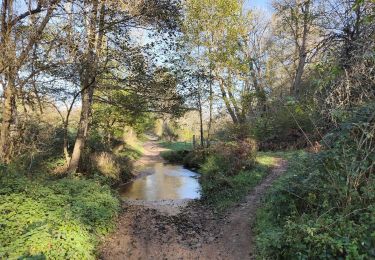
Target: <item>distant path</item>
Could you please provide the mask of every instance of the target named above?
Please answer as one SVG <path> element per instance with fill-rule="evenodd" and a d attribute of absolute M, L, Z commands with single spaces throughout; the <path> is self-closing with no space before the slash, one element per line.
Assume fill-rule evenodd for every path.
<path fill-rule="evenodd" d="M 224 216 L 219 217 L 198 202 L 193 202 L 179 210 L 163 210 L 163 205 L 172 208 L 181 206 L 180 202 L 166 201 L 158 202 L 155 207 L 150 207 L 150 203 L 138 204 L 124 202 L 122 214 L 119 218 L 116 231 L 100 246 L 100 259 L 237 259 L 254 259 L 254 245 L 251 227 L 254 223 L 256 212 L 261 198 L 273 182 L 285 171 L 287 162 L 279 158 L 277 164 L 271 171 L 267 177 L 247 196 L 244 202 L 233 208 Z M 141 163 L 149 163 L 161 159 L 157 152 L 160 148 L 156 142 L 151 140 L 145 144 L 145 155 Z"/>
<path fill-rule="evenodd" d="M 164 159 L 160 156 L 160 152 L 167 150 L 167 149 L 161 147 L 159 143 L 158 142 L 158 138 L 155 136 L 150 135 L 146 135 L 147 141 L 143 143 L 143 155 L 136 161 L 134 165 L 136 168 L 149 164 L 161 162 L 164 162 Z"/>

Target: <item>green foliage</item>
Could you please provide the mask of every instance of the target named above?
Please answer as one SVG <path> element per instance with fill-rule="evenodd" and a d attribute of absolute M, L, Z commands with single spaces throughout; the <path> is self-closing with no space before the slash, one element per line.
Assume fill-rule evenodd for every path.
<path fill-rule="evenodd" d="M 185 156 L 186 157 L 189 153 L 189 151 L 185 150 L 179 150 L 175 151 L 164 151 L 159 154 L 167 161 L 171 163 L 182 164 L 184 163 Z"/>
<path fill-rule="evenodd" d="M 143 148 L 137 145 L 125 145 L 124 149 L 123 149 L 115 154 L 119 155 L 117 156 L 128 158 L 132 160 L 136 160 L 138 159 L 142 156 L 143 152 Z"/>
<path fill-rule="evenodd" d="M 217 142 L 210 148 L 189 150 L 183 150 L 183 146 L 179 144 L 167 144 L 174 150 L 162 152 L 162 156 L 168 161 L 174 163 L 181 163 L 185 166 L 192 169 L 197 169 L 202 174 L 200 179 L 202 187 L 203 199 L 206 203 L 211 205 L 216 209 L 220 211 L 224 210 L 240 200 L 267 175 L 268 170 L 275 162 L 273 155 L 266 154 L 256 157 L 256 144 L 254 140 L 250 139 L 229 142 Z"/>
<path fill-rule="evenodd" d="M 183 161 L 184 166 L 185 166 L 192 169 L 199 169 L 205 162 L 209 153 L 209 150 L 202 148 L 196 148 L 188 153 L 184 158 Z"/>
<path fill-rule="evenodd" d="M 228 123 L 227 123 L 220 129 L 215 133 L 215 137 L 220 140 L 223 141 L 231 141 L 248 138 L 251 136 L 252 132 L 252 128 L 251 124 L 247 123 L 238 124 Z"/>
<path fill-rule="evenodd" d="M 160 145 L 169 150 L 161 152 L 160 155 L 166 160 L 171 163 L 175 163 L 184 164 L 184 160 L 187 155 L 189 154 L 192 149 L 192 145 L 191 143 L 183 142 L 160 142 Z"/>
<path fill-rule="evenodd" d="M 223 211 L 243 199 L 249 192 L 252 189 L 267 175 L 269 170 L 275 163 L 275 157 L 267 155 L 262 155 L 257 157 L 255 166 L 250 169 L 244 170 L 240 170 L 236 175 L 225 175 L 221 169 L 222 163 L 214 156 L 209 156 L 201 170 L 202 174 L 201 181 L 204 201 L 219 211 Z"/>
<path fill-rule="evenodd" d="M 229 142 L 218 142 L 213 145 L 210 149 L 210 156 L 214 157 L 213 159 L 216 163 L 219 171 L 226 175 L 235 175 L 242 170 L 250 169 L 254 165 L 257 148 L 256 142 L 249 138 L 247 139 Z M 201 168 L 204 169 L 204 164 Z"/>
<path fill-rule="evenodd" d="M 375 257 L 375 187 L 374 164 L 375 158 L 373 137 L 375 133 L 374 103 L 350 112 L 351 117 L 337 129 L 324 138 L 325 150 L 315 155 L 305 155 L 304 158 L 297 157 L 290 161 L 287 175 L 278 182 L 266 198 L 266 205 L 259 211 L 257 226 L 258 233 L 257 240 L 259 255 L 263 258 L 298 258 L 303 259 L 312 258 L 367 259 Z"/>
<path fill-rule="evenodd" d="M 307 145 L 307 141 L 301 130 L 303 130 L 311 138 L 314 128 L 313 121 L 315 121 L 315 116 L 314 109 L 311 108 L 308 103 L 304 104 L 291 100 L 283 104 L 271 104 L 271 110 L 263 117 L 257 117 L 252 124 L 251 133 L 259 142 L 259 146 L 261 150 L 278 150 L 288 148 L 303 148 Z"/>
<path fill-rule="evenodd" d="M 161 152 L 161 156 L 169 162 L 182 164 L 187 167 L 191 169 L 199 169 L 205 161 L 206 158 L 209 152 L 208 149 L 196 148 L 198 149 L 192 149 L 192 145 L 190 143 L 182 142 L 162 142 L 161 145 L 169 150 Z"/>
<path fill-rule="evenodd" d="M 119 209 L 119 201 L 111 192 L 108 186 L 102 185 L 98 181 L 72 178 L 65 178 L 51 181 L 33 181 L 22 176 L 2 171 L 0 179 L 1 186 L 0 191 L 0 198 L 2 202 L 0 206 L 0 258 L 14 259 L 18 258 L 59 259 L 95 259 L 95 248 L 99 237 L 109 232 L 113 227 L 113 221 Z"/>

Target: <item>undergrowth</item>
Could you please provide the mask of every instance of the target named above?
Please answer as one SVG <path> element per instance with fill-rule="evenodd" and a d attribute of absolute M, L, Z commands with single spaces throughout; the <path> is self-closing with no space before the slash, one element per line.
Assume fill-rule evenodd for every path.
<path fill-rule="evenodd" d="M 119 201 L 112 193 L 109 187 L 101 184 L 94 179 L 90 180 L 68 177 L 56 180 L 31 180 L 23 175 L 9 173 L 2 170 L 0 178 L 0 258 L 5 259 L 95 259 L 95 249 L 100 237 L 109 232 L 114 227 L 114 220 L 119 210 Z"/>
<path fill-rule="evenodd" d="M 324 149 L 317 154 L 298 156 L 290 159 L 287 173 L 276 183 L 265 199 L 265 203 L 258 213 L 256 230 L 257 234 L 256 241 L 259 259 L 370 259 L 375 258 L 375 185 L 374 166 L 375 158 L 373 137 L 375 132 L 374 104 L 350 112 L 351 116 L 346 118 L 338 127 L 323 138 Z"/>
<path fill-rule="evenodd" d="M 163 158 L 172 163 L 179 163 L 190 169 L 196 170 L 201 174 L 200 181 L 202 188 L 202 201 L 217 211 L 222 212 L 229 208 L 240 201 L 268 174 L 270 169 L 275 165 L 276 159 L 272 153 L 263 153 L 256 156 L 256 143 L 251 139 L 244 139 L 235 141 L 217 142 L 209 148 L 197 148 L 193 150 L 187 150 L 180 144 L 171 143 L 167 145 L 172 149 L 162 153 Z"/>
<path fill-rule="evenodd" d="M 217 168 L 215 161 L 209 159 L 204 165 L 202 169 L 203 174 L 201 183 L 203 192 L 203 198 L 206 203 L 214 207 L 217 211 L 221 212 L 229 208 L 240 201 L 256 186 L 261 182 L 261 180 L 267 176 L 270 170 L 276 164 L 276 157 L 269 155 L 260 155 L 256 157 L 256 162 L 253 168 L 246 170 L 242 170 L 237 174 L 230 176 L 222 174 Z M 207 178 L 205 174 L 210 171 L 216 171 L 214 177 L 211 176 Z"/>

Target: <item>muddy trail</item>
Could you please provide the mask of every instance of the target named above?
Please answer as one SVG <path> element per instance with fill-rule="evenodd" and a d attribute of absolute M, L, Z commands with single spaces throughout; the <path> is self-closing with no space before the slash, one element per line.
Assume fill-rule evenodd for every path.
<path fill-rule="evenodd" d="M 254 259 L 253 235 L 251 227 L 254 223 L 256 211 L 262 197 L 274 180 L 282 174 L 286 167 L 286 161 L 279 159 L 276 166 L 272 169 L 267 177 L 238 205 L 228 210 L 226 214 L 216 215 L 199 201 L 195 200 L 190 200 L 139 201 L 123 201 L 123 210 L 119 218 L 115 232 L 104 241 L 100 248 L 100 259 Z M 148 149 L 156 149 L 159 153 L 160 149 L 154 140 L 147 143 Z M 161 160 L 156 152 L 148 151 L 152 160 Z M 144 158 L 145 162 L 150 159 Z"/>

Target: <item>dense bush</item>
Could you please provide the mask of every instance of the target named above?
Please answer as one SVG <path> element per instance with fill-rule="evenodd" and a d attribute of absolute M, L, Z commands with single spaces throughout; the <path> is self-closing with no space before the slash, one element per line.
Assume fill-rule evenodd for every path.
<path fill-rule="evenodd" d="M 228 142 L 218 142 L 213 145 L 210 149 L 210 155 L 214 158 L 209 158 L 218 166 L 218 171 L 223 173 L 225 175 L 233 175 L 237 174 L 241 170 L 246 169 L 250 169 L 254 164 L 256 156 L 257 147 L 256 142 L 252 139 L 249 138 L 241 140 Z M 205 166 L 203 165 L 202 169 L 205 169 Z M 208 173 L 210 172 L 206 171 Z"/>
<path fill-rule="evenodd" d="M 92 259 L 95 255 L 95 249 L 99 236 L 106 234 L 113 226 L 113 221 L 119 209 L 119 201 L 111 192 L 108 186 L 102 186 L 98 181 L 72 178 L 64 178 L 59 180 L 41 181 L 32 181 L 22 176 L 1 172 L 0 183 L 0 258 L 13 259 L 21 258 L 56 259 Z"/>
<path fill-rule="evenodd" d="M 221 141 L 232 141 L 244 139 L 249 138 L 252 134 L 252 130 L 253 126 L 249 123 L 236 124 L 232 123 L 225 123 L 215 134 L 215 138 Z"/>
<path fill-rule="evenodd" d="M 184 159 L 189 153 L 189 151 L 185 150 L 179 150 L 177 151 L 165 151 L 161 152 L 161 156 L 166 160 L 171 163 L 174 163 L 183 164 L 184 160 Z"/>
<path fill-rule="evenodd" d="M 182 164 L 186 167 L 192 169 L 199 169 L 204 163 L 206 159 L 209 152 L 208 149 L 202 148 L 195 148 L 197 149 L 189 150 L 175 150 L 165 151 L 161 153 L 161 156 L 166 160 L 171 163 L 175 163 Z"/>
<path fill-rule="evenodd" d="M 200 162 L 200 166 L 202 190 L 204 200 L 220 209 L 224 208 L 240 198 L 242 196 L 254 185 L 260 181 L 267 173 L 267 169 L 262 169 L 258 171 L 252 169 L 255 164 L 256 152 L 256 144 L 254 140 L 250 139 L 228 142 L 218 142 L 209 149 L 209 151 L 205 157 L 204 162 Z"/>
<path fill-rule="evenodd" d="M 209 153 L 209 150 L 204 148 L 197 148 L 191 151 L 184 157 L 183 164 L 185 166 L 192 169 L 199 169 L 204 163 Z"/>
<path fill-rule="evenodd" d="M 260 150 L 276 150 L 293 148 L 296 149 L 300 149 L 305 147 L 309 144 L 305 135 L 306 135 L 313 141 L 315 140 L 314 135 L 314 124 L 316 120 L 314 110 L 309 104 L 307 100 L 304 102 L 297 102 L 291 99 L 289 102 L 281 103 L 272 103 L 269 107 L 269 111 L 262 117 L 255 118 L 251 125 L 251 133 L 258 141 Z"/>
<path fill-rule="evenodd" d="M 257 229 L 259 233 L 257 243 L 260 256 L 266 258 L 299 258 L 303 259 L 312 258 L 328 258 L 367 259 L 375 257 L 375 178 L 374 169 L 375 155 L 374 150 L 375 145 L 374 140 L 375 131 L 374 104 L 351 112 L 352 116 L 337 129 L 324 138 L 325 150 L 316 155 L 310 155 L 307 159 L 296 158 L 290 162 L 288 175 L 278 183 L 266 199 L 266 204 L 259 214 Z"/>

